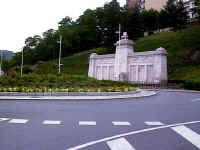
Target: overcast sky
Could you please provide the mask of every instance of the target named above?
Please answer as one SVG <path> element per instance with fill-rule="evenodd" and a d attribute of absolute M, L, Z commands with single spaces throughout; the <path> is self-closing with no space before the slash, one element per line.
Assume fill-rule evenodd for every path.
<path fill-rule="evenodd" d="M 1 0 L 0 3 L 0 50 L 10 50 L 15 52 L 20 50 L 24 45 L 24 42 L 27 37 L 36 35 L 40 35 L 49 29 L 57 29 L 58 23 L 60 20 L 66 16 L 69 16 L 73 18 L 73 20 L 77 19 L 87 8 L 94 9 L 97 7 L 102 7 L 105 2 L 109 2 L 111 0 Z M 126 0 L 118 0 L 122 6 L 125 4 Z"/>

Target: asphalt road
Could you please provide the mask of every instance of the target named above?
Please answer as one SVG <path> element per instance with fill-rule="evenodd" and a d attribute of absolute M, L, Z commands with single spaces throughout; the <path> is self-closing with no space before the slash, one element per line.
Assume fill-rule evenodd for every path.
<path fill-rule="evenodd" d="M 84 150 L 200 150 L 200 93 L 162 92 L 155 96 L 135 99 L 107 100 L 75 100 L 65 101 L 61 100 L 37 101 L 27 101 L 7 101 L 0 100 L 0 150 L 65 150 L 72 148 L 71 150 L 81 149 Z"/>

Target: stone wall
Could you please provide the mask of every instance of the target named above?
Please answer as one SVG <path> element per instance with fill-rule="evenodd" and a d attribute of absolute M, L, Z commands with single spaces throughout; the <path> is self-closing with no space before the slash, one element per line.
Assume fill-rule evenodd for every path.
<path fill-rule="evenodd" d="M 88 74 L 89 77 L 93 77 L 99 80 L 114 80 L 114 67 L 115 59 L 115 55 L 102 55 L 92 54 L 90 57 L 89 73 Z"/>
<path fill-rule="evenodd" d="M 155 51 L 142 52 L 138 52 L 134 53 L 134 55 L 128 57 L 128 81 L 135 82 L 156 83 L 159 82 L 159 83 L 167 80 L 167 70 L 166 51 L 160 51 L 165 49 L 161 48 L 160 48 Z"/>

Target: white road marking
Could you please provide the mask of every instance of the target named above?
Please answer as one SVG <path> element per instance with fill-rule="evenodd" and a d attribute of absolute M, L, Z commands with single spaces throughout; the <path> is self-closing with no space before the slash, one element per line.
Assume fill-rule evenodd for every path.
<path fill-rule="evenodd" d="M 108 140 L 107 144 L 111 150 L 135 150 L 135 148 L 124 138 L 120 138 L 115 140 L 109 141 Z"/>
<path fill-rule="evenodd" d="M 173 130 L 184 138 L 190 142 L 195 146 L 200 149 L 200 135 L 195 132 L 194 131 L 190 129 L 185 126 L 179 126 L 175 127 L 172 127 Z"/>
<path fill-rule="evenodd" d="M 80 145 L 70 148 L 66 149 L 67 150 L 77 150 L 88 147 L 92 145 L 93 145 L 107 141 L 112 140 L 118 138 L 124 137 L 126 136 L 138 134 L 152 131 L 157 130 L 168 128 L 177 126 L 191 124 L 200 123 L 200 121 L 194 121 L 190 122 L 187 122 L 174 124 L 162 126 L 151 128 L 144 129 L 130 132 L 122 134 L 117 135 L 110 137 L 105 138 L 94 141 L 93 141 Z"/>
<path fill-rule="evenodd" d="M 153 126 L 158 126 L 165 125 L 163 123 L 155 121 L 156 122 L 145 122 L 146 125 Z"/>
<path fill-rule="evenodd" d="M 196 102 L 200 101 L 200 98 L 199 98 L 192 100 L 192 102 Z"/>
<path fill-rule="evenodd" d="M 6 121 L 10 119 L 11 118 L 0 118 L 0 123 L 2 121 Z"/>
<path fill-rule="evenodd" d="M 96 124 L 96 122 L 94 121 L 79 121 L 79 125 L 82 126 L 95 126 Z"/>
<path fill-rule="evenodd" d="M 60 125 L 61 123 L 61 121 L 50 120 L 47 120 L 43 121 L 43 124 L 48 125 Z"/>
<path fill-rule="evenodd" d="M 27 123 L 29 121 L 25 119 L 13 119 L 8 122 L 10 123 L 23 124 Z"/>
<path fill-rule="evenodd" d="M 114 121 L 111 123 L 115 126 L 129 126 L 132 125 L 128 122 L 124 122 Z"/>

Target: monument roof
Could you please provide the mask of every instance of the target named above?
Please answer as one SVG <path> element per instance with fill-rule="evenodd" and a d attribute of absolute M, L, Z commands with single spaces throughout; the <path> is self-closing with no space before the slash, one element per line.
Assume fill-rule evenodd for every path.
<path fill-rule="evenodd" d="M 99 55 L 95 54 L 97 55 L 92 55 L 92 58 L 115 58 L 115 54 L 111 54 Z"/>

